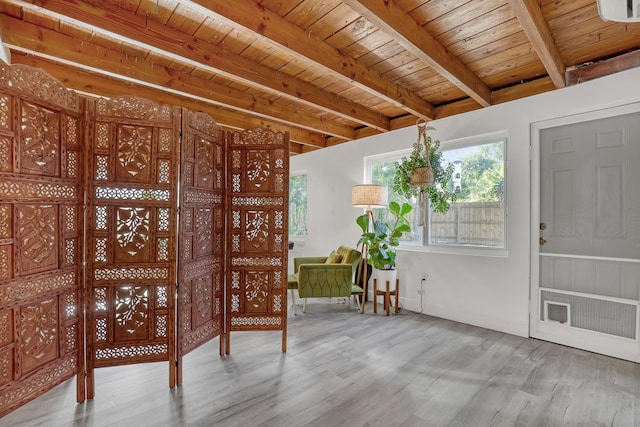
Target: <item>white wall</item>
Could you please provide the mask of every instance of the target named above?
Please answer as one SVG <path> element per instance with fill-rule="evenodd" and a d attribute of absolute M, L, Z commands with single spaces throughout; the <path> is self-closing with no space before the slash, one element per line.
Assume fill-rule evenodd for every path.
<path fill-rule="evenodd" d="M 529 148 L 531 123 L 634 102 L 640 101 L 640 67 L 575 86 L 431 122 L 436 129 L 431 135 L 443 142 L 460 138 L 504 130 L 508 131 L 507 154 L 507 254 L 500 257 L 452 254 L 423 250 L 417 251 L 400 248 L 398 252 L 398 277 L 400 281 L 400 301 L 405 309 L 421 311 L 421 300 L 418 292 L 423 271 L 429 273 L 422 305 L 424 313 L 522 336 L 528 336 L 528 310 L 530 254 L 530 173 Z M 359 234 L 355 219 L 363 210 L 351 207 L 351 186 L 364 182 L 364 157 L 411 147 L 417 137 L 416 127 L 403 129 L 292 157 L 290 164 L 291 172 L 306 171 L 308 178 L 308 237 L 290 252 L 290 260 L 297 256 L 329 254 L 331 250 L 341 244 L 355 247 Z"/>

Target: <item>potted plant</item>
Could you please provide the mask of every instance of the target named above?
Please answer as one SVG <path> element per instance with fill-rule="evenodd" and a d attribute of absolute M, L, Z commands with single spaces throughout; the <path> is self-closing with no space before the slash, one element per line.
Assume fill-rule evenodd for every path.
<path fill-rule="evenodd" d="M 418 139 L 413 145 L 413 149 L 408 157 L 404 157 L 395 164 L 396 168 L 394 179 L 393 190 L 407 199 L 418 197 L 418 205 L 422 211 L 424 204 L 424 198 L 425 192 L 431 203 L 431 207 L 435 212 L 444 213 L 448 211 L 450 204 L 455 202 L 457 197 L 450 183 L 454 170 L 454 165 L 445 162 L 441 152 L 437 151 L 441 143 L 437 140 L 433 140 L 426 132 L 435 128 L 426 125 L 426 121 L 419 121 L 417 125 L 418 129 Z M 424 225 L 424 214 L 420 213 L 420 225 Z"/>
<path fill-rule="evenodd" d="M 389 222 L 378 220 L 374 220 L 373 230 L 370 229 L 370 222 L 371 214 L 367 213 L 357 217 L 356 222 L 363 231 L 357 245 L 364 244 L 368 249 L 367 262 L 378 271 L 378 278 L 381 280 L 389 280 L 391 289 L 395 289 L 396 259 L 395 247 L 399 246 L 403 233 L 411 231 L 411 225 L 409 221 L 406 217 L 412 210 L 412 206 L 407 203 L 400 204 L 396 202 L 391 201 L 388 208 L 393 219 Z M 382 278 L 380 277 L 389 271 L 390 277 Z"/>

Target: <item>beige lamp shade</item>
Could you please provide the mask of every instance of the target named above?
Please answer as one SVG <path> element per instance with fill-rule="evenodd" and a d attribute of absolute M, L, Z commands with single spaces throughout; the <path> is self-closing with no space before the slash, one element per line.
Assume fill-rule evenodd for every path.
<path fill-rule="evenodd" d="M 360 185 L 356 185 L 352 187 L 352 207 L 372 208 L 374 207 L 383 208 L 387 206 L 388 193 L 388 189 L 386 186 L 371 184 L 364 184 Z"/>

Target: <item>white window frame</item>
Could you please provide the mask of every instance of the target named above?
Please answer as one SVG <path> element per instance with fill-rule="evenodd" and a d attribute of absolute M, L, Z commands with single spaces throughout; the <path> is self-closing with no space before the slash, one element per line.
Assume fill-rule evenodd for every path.
<path fill-rule="evenodd" d="M 424 241 L 424 248 L 428 251 L 432 252 L 458 254 L 490 256 L 506 257 L 508 254 L 507 244 L 508 216 L 507 185 L 508 163 L 507 153 L 508 141 L 508 135 L 506 130 L 479 135 L 477 135 L 441 142 L 439 151 L 446 151 L 476 146 L 498 142 L 503 142 L 503 155 L 504 187 L 503 193 L 504 215 L 504 242 L 503 247 L 495 247 L 467 245 L 455 243 L 434 243 L 429 241 L 429 233 L 431 226 L 431 212 L 429 208 L 429 217 L 425 226 Z"/>
<path fill-rule="evenodd" d="M 430 227 L 430 209 L 427 223 L 422 230 L 422 241 L 410 242 L 401 242 L 399 250 L 476 256 L 503 257 L 508 257 L 508 203 L 507 199 L 508 151 L 508 135 L 506 130 L 441 142 L 439 150 L 443 151 L 503 141 L 504 159 L 504 193 L 503 202 L 505 207 L 504 216 L 504 247 L 499 248 L 480 246 L 472 246 L 457 244 L 447 244 L 429 243 L 428 234 Z M 399 161 L 403 156 L 407 156 L 411 153 L 412 149 L 404 149 L 365 157 L 364 161 L 365 183 L 372 183 L 371 168 L 372 164 L 384 161 Z"/>

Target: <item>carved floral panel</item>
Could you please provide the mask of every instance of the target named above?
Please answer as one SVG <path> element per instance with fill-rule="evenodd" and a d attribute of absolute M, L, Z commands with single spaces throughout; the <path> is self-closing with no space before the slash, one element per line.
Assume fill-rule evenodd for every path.
<path fill-rule="evenodd" d="M 148 259 L 149 255 L 148 243 L 150 235 L 150 209 L 139 207 L 119 207 L 116 212 L 116 260 L 131 260 L 132 257 Z"/>
<path fill-rule="evenodd" d="M 213 253 L 213 209 L 199 208 L 195 210 L 195 237 L 196 243 L 195 252 L 196 256 L 200 256 Z"/>
<path fill-rule="evenodd" d="M 260 312 L 264 313 L 268 312 L 268 300 L 270 292 L 269 283 L 269 273 L 265 271 L 250 271 L 246 273 L 245 298 L 245 307 L 247 312 Z"/>
<path fill-rule="evenodd" d="M 21 274 L 26 274 L 58 268 L 58 207 L 53 205 L 18 205 L 17 210 L 18 251 L 21 255 L 19 259 Z"/>
<path fill-rule="evenodd" d="M 247 191 L 263 191 L 267 192 L 271 190 L 270 185 L 270 160 L 269 151 L 265 150 L 251 150 L 246 153 L 247 159 Z"/>
<path fill-rule="evenodd" d="M 20 348 L 22 361 L 22 373 L 24 374 L 33 370 L 56 358 L 58 351 L 58 302 L 57 298 L 52 298 L 29 306 L 23 307 L 20 311 L 20 340 L 22 344 Z"/>
<path fill-rule="evenodd" d="M 152 152 L 152 128 L 142 126 L 124 125 L 118 126 L 118 145 L 117 150 L 118 180 L 131 181 L 139 181 L 148 182 L 150 177 L 150 163 Z"/>
<path fill-rule="evenodd" d="M 21 131 L 20 152 L 21 168 L 22 172 L 56 177 L 59 176 L 60 154 L 60 113 L 39 106 L 31 103 L 23 102 L 21 108 L 22 115 L 21 120 Z"/>
<path fill-rule="evenodd" d="M 192 281 L 194 302 L 194 306 L 192 318 L 194 323 L 193 326 L 198 327 L 207 321 L 211 320 L 214 314 L 212 310 L 213 300 L 212 282 L 210 277 L 202 277 Z"/>
<path fill-rule="evenodd" d="M 248 244 L 245 249 L 248 251 L 267 251 L 269 247 L 269 214 L 267 211 L 259 210 L 249 210 L 245 212 L 245 237 Z"/>
<path fill-rule="evenodd" d="M 196 147 L 197 176 L 198 178 L 197 186 L 200 188 L 209 189 L 213 189 L 213 176 L 214 166 L 213 145 L 210 141 L 203 139 L 205 138 L 198 137 Z"/>
<path fill-rule="evenodd" d="M 148 337 L 149 323 L 149 299 L 147 286 L 120 286 L 115 289 L 115 334 L 117 340 L 121 340 L 144 339 Z"/>

